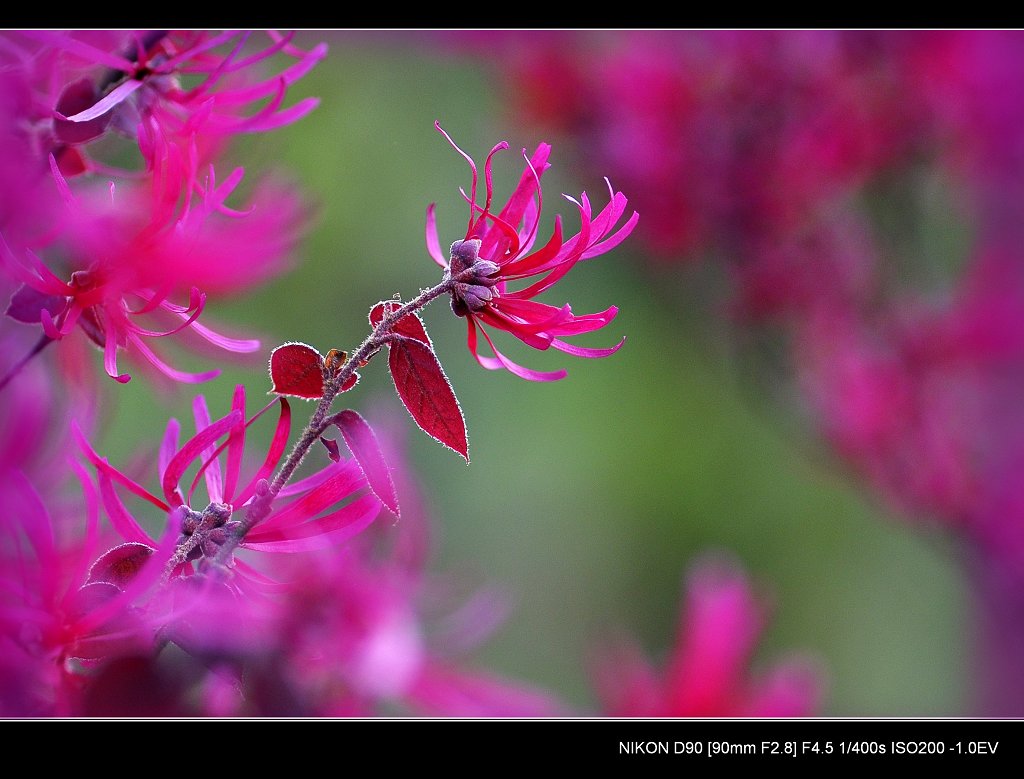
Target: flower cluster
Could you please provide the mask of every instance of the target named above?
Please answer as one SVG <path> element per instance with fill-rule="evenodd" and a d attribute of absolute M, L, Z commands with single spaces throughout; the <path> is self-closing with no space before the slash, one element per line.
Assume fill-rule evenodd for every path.
<path fill-rule="evenodd" d="M 864 292 L 866 257 L 833 248 L 836 236 L 863 233 L 867 225 L 847 204 L 893 178 L 914 171 L 922 157 L 960 138 L 952 101 L 935 86 L 936 70 L 952 75 L 960 63 L 944 55 L 950 48 L 941 33 L 913 34 L 865 31 L 721 31 L 570 32 L 526 37 L 510 33 L 475 33 L 468 36 L 490 35 L 488 51 L 501 50 L 506 91 L 515 116 L 578 136 L 589 168 L 608 172 L 631 193 L 644 219 L 638 233 L 652 256 L 665 265 L 711 259 L 725 263 L 734 286 L 738 312 L 757 319 L 801 309 L 811 295 L 834 304 Z"/>
<path fill-rule="evenodd" d="M 747 678 L 746 669 L 764 625 L 763 611 L 743 571 L 729 559 L 709 556 L 693 565 L 687 577 L 677 636 L 662 672 L 655 668 L 631 642 L 623 640 L 616 646 L 604 647 L 597 663 L 596 679 L 605 715 L 623 717 L 790 717 L 811 716 L 817 711 L 823 685 L 815 662 L 806 657 L 793 657 L 755 678 Z"/>
<path fill-rule="evenodd" d="M 1018 485 L 1024 434 L 1017 396 L 1024 360 L 1024 289 L 1020 263 L 1024 125 L 1024 37 L 1017 31 L 816 31 L 595 32 L 554 34 L 525 39 L 510 32 L 487 38 L 489 58 L 503 62 L 515 115 L 578 133 L 591 165 L 608 172 L 631 191 L 645 217 L 639 233 L 664 265 L 708 259 L 722 263 L 733 286 L 732 309 L 748 324 L 769 324 L 785 337 L 785 359 L 817 426 L 834 451 L 899 513 L 923 524 L 943 526 L 964 542 L 985 630 L 982 711 L 1020 715 L 1024 683 L 1015 660 L 1024 618 L 1024 493 Z M 515 54 L 495 59 L 493 51 L 509 43 Z M 471 49 L 481 34 L 468 34 Z"/>
<path fill-rule="evenodd" d="M 625 212 L 628 199 L 609 185 L 610 203 L 595 216 L 586 192 L 577 200 L 567 197 L 578 208 L 581 224 L 580 232 L 563 241 L 561 219 L 556 217 L 553 234 L 541 248 L 531 252 L 538 238 L 542 201 L 540 179 L 549 166 L 550 144 L 540 144 L 531 158 L 526 156 L 527 167 L 504 207 L 497 214 L 492 210 L 493 186 L 491 167 L 494 154 L 509 147 L 504 141 L 490 150 L 484 165 L 484 206 L 477 204 L 478 166 L 445 134 L 451 144 L 470 164 L 473 180 L 468 198 L 470 214 L 464 238 L 452 243 L 448 259 L 441 252 L 433 204 L 428 208 L 426 237 L 429 254 L 445 271 L 445 278 L 459 280 L 452 292 L 452 311 L 467 321 L 469 349 L 480 364 L 490 370 L 505 369 L 527 380 L 550 381 L 564 378 L 566 371 L 542 372 L 519 366 L 496 348 L 484 326 L 507 332 L 535 349 L 545 350 L 552 347 L 575 356 L 591 358 L 606 357 L 618 351 L 625 339 L 611 348 L 588 348 L 568 343 L 559 337 L 591 332 L 610 324 L 619 310 L 613 306 L 599 313 L 574 315 L 568 303 L 560 308 L 532 300 L 550 288 L 579 262 L 609 252 L 632 232 L 639 218 L 635 211 L 621 226 L 616 227 Z M 482 334 L 495 357 L 479 354 L 478 333 Z M 511 290 L 508 283 L 541 276 L 523 289 Z"/>
<path fill-rule="evenodd" d="M 79 332 L 103 350 L 105 372 L 122 383 L 131 377 L 117 368 L 119 351 L 175 381 L 204 381 L 219 372 L 187 373 L 169 365 L 152 340 L 171 336 L 191 349 L 207 343 L 230 352 L 253 352 L 258 341 L 226 337 L 197 322 L 210 294 L 236 293 L 282 270 L 305 221 L 298 194 L 281 183 L 263 182 L 242 207 L 231 202 L 245 172 L 240 167 L 218 177 L 215 165 L 229 138 L 239 133 L 272 130 L 301 118 L 317 105 L 311 98 L 283 108 L 287 88 L 326 55 L 323 43 L 306 52 L 293 46 L 293 36 L 270 33 L 267 45 L 252 52 L 252 34 L 241 32 L 11 32 L 3 33 L 0 61 L 0 129 L 4 139 L 0 167 L 8 182 L 0 209 L 0 267 L 14 294 L 7 313 L 13 320 L 38 327 L 45 344 Z M 276 77 L 262 78 L 258 68 L 275 56 L 292 61 Z M 136 161 L 127 163 L 116 138 L 130 138 Z"/>
<path fill-rule="evenodd" d="M 13 471 L 3 488 L 12 508 L 0 528 L 2 572 L 0 679 L 6 716 L 87 715 L 142 716 L 239 715 L 368 716 L 394 711 L 447 716 L 553 715 L 564 709 L 551 695 L 466 665 L 450 652 L 455 643 L 470 647 L 486 635 L 495 596 L 479 591 L 473 609 L 451 603 L 445 646 L 426 631 L 430 522 L 400 452 L 387 446 L 404 509 L 401 524 L 379 521 L 385 511 L 355 461 L 341 458 L 281 489 L 275 506 L 221 562 L 219 555 L 247 510 L 268 494 L 267 478 L 281 461 L 290 432 L 290 406 L 281 398 L 247 418 L 244 389 L 238 387 L 229 414 L 212 421 L 201 395 L 194 404 L 196 434 L 179 444 L 180 424 L 171 419 L 156 458 L 153 491 L 101 457 L 79 430 L 74 437 L 91 474 L 75 463 L 88 510 L 84 529 L 70 516 L 54 516 L 29 480 Z M 266 451 L 254 459 L 250 441 L 253 424 L 274 407 L 279 412 Z M 101 506 L 114 533 L 103 528 Z M 184 657 L 167 651 L 169 644 L 185 652 Z"/>
<path fill-rule="evenodd" d="M 293 34 L 183 31 L 34 31 L 0 33 L 0 167 L 10 184 L 0 196 L 0 290 L 10 297 L 0 347 L 27 355 L 2 367 L 6 414 L 0 432 L 0 716 L 557 716 L 574 710 L 554 695 L 480 668 L 466 656 L 503 621 L 502 594 L 430 570 L 432 521 L 388 424 L 372 427 L 354 409 L 334 410 L 336 397 L 357 387 L 360 370 L 387 347 L 388 366 L 400 399 L 421 429 L 469 460 L 463 413 L 418 311 L 442 296 L 467 324 L 469 349 L 481 366 L 541 382 L 566 375 L 521 367 L 496 348 L 489 333 L 503 330 L 529 347 L 589 358 L 610 356 L 622 346 L 586 347 L 564 340 L 604 328 L 616 317 L 617 307 L 586 315 L 536 301 L 579 263 L 610 252 L 633 232 L 639 219 L 609 182 L 609 203 L 596 211 L 586 193 L 570 200 L 579 216 L 579 230 L 565 236 L 560 216 L 540 247 L 543 177 L 552 147 L 539 143 L 503 208 L 495 207 L 492 162 L 507 143 L 494 145 L 483 164 L 482 205 L 478 166 L 437 126 L 472 169 L 465 234 L 444 254 L 431 205 L 426 230 L 427 253 L 443 268 L 442 281 L 408 301 L 386 300 L 369 308 L 370 335 L 350 352 L 290 341 L 270 353 L 271 402 L 249 411 L 245 384 L 236 386 L 226 413 L 216 418 L 202 395 L 193 398 L 191 434 L 172 417 L 160 441 L 127 466 L 107 459 L 98 387 L 74 343 L 91 342 L 102 351 L 106 376 L 125 384 L 124 357 L 175 382 L 212 380 L 218 370 L 191 373 L 173 366 L 159 341 L 245 353 L 259 349 L 258 341 L 224 336 L 198 321 L 211 301 L 268 280 L 284 267 L 306 218 L 299 196 L 279 182 L 260 182 L 242 199 L 244 169 L 223 170 L 220 156 L 237 134 L 271 131 L 303 118 L 318 105 L 315 97 L 288 104 L 288 91 L 327 54 L 323 43 L 304 50 Z M 749 685 L 742 672 L 761 626 L 760 611 L 738 569 L 706 567 L 694 575 L 682 649 L 664 680 L 640 661 L 598 674 L 610 714 L 651 716 L 810 713 L 816 705 L 817 677 L 789 667 Z M 54 399 L 46 362 L 32 359 L 56 341 L 64 379 L 74 379 L 68 403 Z M 290 396 L 316 402 L 309 423 L 293 437 Z M 477 348 L 482 333 L 494 357 Z"/>

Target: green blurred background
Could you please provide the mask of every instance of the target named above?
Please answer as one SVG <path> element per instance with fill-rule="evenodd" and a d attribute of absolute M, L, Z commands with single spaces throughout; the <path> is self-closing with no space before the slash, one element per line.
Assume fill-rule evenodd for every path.
<path fill-rule="evenodd" d="M 766 387 L 748 347 L 740 348 L 707 289 L 716 280 L 700 269 L 670 276 L 649 270 L 629 240 L 621 248 L 575 270 L 543 299 L 582 312 L 619 305 L 619 318 L 584 344 L 605 346 L 627 335 L 625 348 L 606 360 L 586 360 L 519 349 L 501 334 L 499 346 L 533 368 L 570 370 L 563 382 L 536 384 L 478 367 L 465 348 L 465 328 L 443 301 L 425 311 L 425 321 L 465 412 L 470 438 L 471 465 L 426 437 L 408 419 L 410 454 L 436 516 L 438 568 L 504 587 L 513 597 L 513 614 L 476 656 L 480 665 L 552 690 L 583 713 L 597 710 L 587 663 L 615 630 L 633 632 L 654 657 L 663 657 L 675 634 L 682 576 L 698 554 L 726 549 L 741 561 L 771 605 L 771 617 L 753 665 L 761 669 L 791 649 L 816 655 L 828 675 L 823 716 L 960 716 L 969 713 L 969 605 L 952 542 L 939 532 L 904 525 L 866 492 L 804 427 L 784 385 Z M 573 209 L 555 196 L 587 190 L 603 205 L 604 182 L 576 177 L 566 143 L 515 123 L 485 71 L 436 45 L 417 45 L 416 34 L 307 33 L 303 37 L 331 43 L 329 57 L 289 92 L 289 103 L 309 94 L 322 97 L 321 107 L 296 125 L 243 139 L 230 152 L 252 183 L 269 170 L 285 171 L 307 194 L 319 212 L 292 273 L 242 298 L 209 306 L 203 320 L 231 331 L 259 333 L 267 347 L 257 361 L 202 387 L 215 415 L 226 410 L 234 383 L 246 383 L 254 408 L 268 388 L 264 363 L 273 345 L 290 340 L 351 350 L 366 335 L 369 306 L 398 292 L 405 300 L 441 277 L 424 249 L 423 224 L 426 204 L 437 201 L 441 243 L 463 237 L 467 212 L 457 188 L 469 185 L 469 168 L 432 127 L 436 119 L 479 162 L 498 139 L 512 146 L 496 163 L 497 194 L 506 196 L 522 168 L 519 148 L 554 142 L 553 167 L 545 176 L 546 230 L 558 208 L 574 226 Z M 159 438 L 169 412 L 188 420 L 189 392 L 153 403 L 150 384 L 136 380 L 112 395 L 104 451 L 116 460 Z M 400 407 L 383 364 L 377 360 L 345 402 L 363 411 Z M 297 400 L 297 424 L 314 407 Z"/>

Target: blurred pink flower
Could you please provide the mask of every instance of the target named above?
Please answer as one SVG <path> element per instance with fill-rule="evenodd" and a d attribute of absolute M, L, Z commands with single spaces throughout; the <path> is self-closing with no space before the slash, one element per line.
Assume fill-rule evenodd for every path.
<path fill-rule="evenodd" d="M 193 407 L 197 434 L 178 447 L 179 423 L 171 418 L 160 448 L 158 475 L 161 498 L 101 458 L 76 429 L 76 439 L 87 460 L 94 466 L 99 494 L 114 527 L 126 541 L 146 545 L 154 543 L 118 493 L 124 490 L 180 522 L 183 534 L 178 540 L 176 576 L 193 575 L 193 562 L 214 558 L 238 522 L 232 517 L 269 489 L 268 481 L 286 451 L 290 429 L 291 411 L 284 397 L 274 401 L 247 420 L 245 414 L 245 389 L 239 384 L 234 393 L 231 412 L 212 422 L 203 396 L 196 396 Z M 368 491 L 365 478 L 355 461 L 341 459 L 281 489 L 270 514 L 250 529 L 240 548 L 276 552 L 305 551 L 343 543 L 369 526 L 381 511 L 380 501 Z M 268 450 L 256 471 L 243 473 L 247 428 L 277 403 L 281 411 Z M 236 584 L 262 584 L 266 578 L 244 560 L 236 559 L 232 563 Z M 199 501 L 196 493 L 201 481 L 205 485 L 206 499 Z M 186 473 L 196 465 L 199 471 L 189 480 Z"/>
<path fill-rule="evenodd" d="M 53 153 L 67 176 L 97 168 L 79 148 L 112 129 L 137 139 L 147 169 L 181 177 L 183 185 L 223 148 L 225 140 L 236 133 L 270 131 L 303 118 L 319 104 L 317 98 L 306 98 L 287 108 L 282 105 L 288 88 L 310 71 L 328 52 L 323 42 L 306 52 L 293 45 L 294 35 L 266 31 L 266 46 L 252 50 L 253 31 L 167 31 L 73 32 L 35 30 L 5 33 L 2 50 L 7 65 L 31 79 L 40 158 Z M 257 71 L 277 55 L 291 63 L 277 74 L 266 78 Z"/>
<path fill-rule="evenodd" d="M 225 337 L 196 322 L 210 294 L 234 294 L 282 271 L 304 225 L 304 207 L 291 189 L 273 182 L 259 184 L 244 211 L 228 202 L 245 174 L 241 167 L 218 179 L 212 163 L 232 134 L 276 129 L 307 115 L 319 102 L 312 97 L 285 108 L 285 92 L 327 54 L 323 43 L 306 52 L 293 45 L 294 34 L 266 33 L 267 45 L 254 49 L 252 32 L 27 30 L 0 32 L 0 171 L 10 184 L 0 196 L 0 265 L 20 286 L 7 313 L 17 321 L 42 325 L 45 337 L 60 340 L 77 328 L 104 350 L 105 372 L 122 383 L 131 377 L 117 368 L 118 350 L 126 351 L 146 369 L 175 381 L 194 382 L 211 378 L 219 372 L 187 373 L 171 366 L 149 339 L 166 336 L 204 351 L 210 345 L 231 352 L 253 352 L 258 341 Z M 145 165 L 118 169 L 89 157 L 85 148 L 113 131 L 136 138 Z M 260 76 L 256 71 L 279 58 L 290 63 L 274 77 Z M 94 186 L 95 174 L 114 176 L 107 186 Z"/>
<path fill-rule="evenodd" d="M 662 671 L 652 664 L 635 645 L 627 641 L 603 652 L 598 663 L 596 679 L 604 715 L 627 717 L 788 717 L 811 716 L 818 710 L 822 679 L 814 664 L 806 659 L 789 659 L 752 678 L 747 668 L 764 625 L 764 613 L 743 571 L 726 559 L 708 558 L 693 566 L 686 580 L 685 600 L 675 641 Z"/>
<path fill-rule="evenodd" d="M 175 185 L 155 176 L 152 191 L 130 186 L 109 189 L 105 196 L 92 190 L 77 198 L 51 159 L 52 174 L 66 204 L 59 234 L 45 253 L 61 256 L 64 279 L 37 253 L 29 249 L 16 253 L 5 241 L 0 246 L 0 261 L 10 276 L 23 284 L 12 298 L 7 314 L 20 322 L 40 325 L 45 336 L 59 341 L 78 328 L 103 350 L 105 372 L 121 383 L 131 378 L 118 370 L 117 350 L 124 350 L 174 381 L 199 382 L 219 375 L 218 369 L 196 374 L 174 369 L 149 343 L 150 339 L 190 334 L 228 352 L 251 352 L 259 348 L 259 341 L 228 338 L 196 322 L 206 303 L 207 292 L 228 293 L 245 289 L 278 270 L 297 240 L 303 210 L 294 193 L 279 187 L 261 187 L 254 196 L 251 215 L 226 214 L 224 203 L 241 181 L 241 168 L 222 184 L 208 178 L 198 202 L 180 201 Z M 188 304 L 171 302 L 176 296 L 187 296 Z"/>
<path fill-rule="evenodd" d="M 568 303 L 562 309 L 531 300 L 558 282 L 578 262 L 609 252 L 631 233 L 639 218 L 636 213 L 616 229 L 628 201 L 609 186 L 610 202 L 595 218 L 586 192 L 578 201 L 565 196 L 579 208 L 581 231 L 563 242 L 560 216 L 555 219 L 554 233 L 544 247 L 530 253 L 537 238 L 542 204 L 540 178 L 547 167 L 551 146 L 540 143 L 509 200 L 498 215 L 492 212 L 493 189 L 491 167 L 494 154 L 509 147 L 504 141 L 492 148 L 484 165 L 485 198 L 483 207 L 476 203 L 478 172 L 475 162 L 437 125 L 454 148 L 469 162 L 472 172 L 472 189 L 466 199 L 470 206 L 470 216 L 464 239 L 454 242 L 447 260 L 442 253 L 436 227 L 434 204 L 428 208 L 426 238 L 429 254 L 445 271 L 446 279 L 474 269 L 473 278 L 458 283 L 452 294 L 452 310 L 467 320 L 469 349 L 481 365 L 492 370 L 504 368 L 516 375 L 533 381 L 550 381 L 564 378 L 566 371 L 540 372 L 519 366 L 496 349 L 484 326 L 508 332 L 535 349 L 545 350 L 551 347 L 576 356 L 592 358 L 609 356 L 620 348 L 625 339 L 612 348 L 587 348 L 564 342 L 559 336 L 577 335 L 600 329 L 612 321 L 618 310 L 615 306 L 596 314 L 574 315 Z M 521 290 L 510 290 L 507 283 L 536 276 L 544 276 Z M 477 334 L 482 333 L 495 357 L 478 354 Z"/>
<path fill-rule="evenodd" d="M 144 555 L 132 557 L 132 551 L 119 546 L 97 557 L 103 535 L 99 529 L 97 496 L 80 472 L 86 500 L 73 513 L 69 510 L 56 517 L 50 513 L 36 489 L 19 470 L 0 471 L 0 490 L 6 507 L 0 518 L 0 712 L 5 716 L 66 716 L 76 713 L 78 697 L 86 680 L 80 671 L 93 667 L 103 659 L 151 649 L 155 631 L 135 606 L 157 580 L 173 543 L 173 533 Z"/>
<path fill-rule="evenodd" d="M 1020 246 L 1024 244 L 1024 34 L 1019 30 L 786 30 L 780 31 L 706 31 L 568 32 L 533 38 L 506 31 L 488 39 L 487 61 L 501 62 L 512 113 L 548 122 L 580 138 L 580 153 L 592 170 L 607 171 L 631 193 L 645 218 L 638 232 L 649 249 L 671 262 L 718 259 L 734 286 L 730 310 L 746 321 L 782 325 L 762 343 L 783 344 L 781 362 L 792 368 L 818 428 L 845 464 L 902 514 L 923 525 L 942 524 L 968 552 L 985 634 L 981 714 L 1020 715 L 1024 693 L 1020 657 L 1024 620 L 1024 417 L 1019 397 L 1024 365 L 1024 288 Z M 524 80 L 543 73 L 545 93 L 572 97 L 549 102 Z"/>
<path fill-rule="evenodd" d="M 83 56 L 84 52 L 118 49 L 125 40 L 125 33 L 117 31 L 48 32 L 7 30 L 0 33 L 0 131 L 6 140 L 0 152 L 3 167 L 9 171 L 20 164 L 20 175 L 15 179 L 31 191 L 31 183 L 47 175 L 46 159 L 52 154 L 65 175 L 71 177 L 94 169 L 93 163 L 84 153 L 82 146 L 102 136 L 108 128 L 109 116 L 74 125 L 61 119 L 62 112 L 73 113 L 90 105 L 97 99 L 97 82 L 110 75 L 92 56 Z M 52 36 L 70 43 L 69 47 L 55 47 L 33 39 L 33 35 Z M 28 198 L 19 210 L 32 207 L 36 198 Z M 20 207 L 13 198 L 3 206 Z M 10 230 L 5 218 L 0 225 L 5 230 Z"/>
<path fill-rule="evenodd" d="M 317 548 L 304 555 L 263 555 L 249 563 L 236 558 L 233 578 L 187 575 L 171 578 L 161 610 L 150 609 L 149 619 L 162 621 L 161 636 L 181 648 L 188 657 L 138 655 L 105 664 L 86 691 L 83 705 L 88 714 L 159 714 L 233 716 L 380 716 L 389 714 L 443 716 L 544 716 L 559 713 L 562 707 L 546 693 L 467 665 L 464 655 L 484 638 L 502 618 L 503 608 L 493 593 L 478 590 L 464 602 L 454 597 L 450 583 L 425 569 L 430 559 L 430 522 L 412 479 L 384 426 L 382 441 L 404 507 L 400 523 L 374 522 L 340 548 Z M 111 470 L 90 454 L 99 472 L 102 499 L 118 513 L 109 495 Z M 204 461 L 212 461 L 209 441 L 195 441 L 181 450 L 202 449 Z M 186 463 L 170 460 L 164 475 L 165 493 L 176 477 L 165 475 Z M 320 500 L 311 489 L 293 505 Z M 143 702 L 127 692 L 133 688 L 147 691 Z M 121 476 L 116 485 L 142 494 Z M 223 478 L 223 495 L 228 493 L 230 466 Z M 229 460 L 239 452 L 227 442 Z M 161 459 L 166 462 L 171 449 L 169 442 Z M 239 422 L 228 420 L 227 428 L 236 429 Z M 194 484 L 210 471 L 195 475 Z"/>
<path fill-rule="evenodd" d="M 816 259 L 815 287 L 846 284 L 849 268 L 831 258 L 828 225 L 839 213 L 847 223 L 865 195 L 939 150 L 962 148 L 963 93 L 954 98 L 925 83 L 930 76 L 954 74 L 963 61 L 941 32 L 803 30 L 567 31 L 539 36 L 510 32 L 489 37 L 487 47 L 478 47 L 478 32 L 446 35 L 503 66 L 500 73 L 513 114 L 579 137 L 577 157 L 591 170 L 606 172 L 631 195 L 644 219 L 637 232 L 652 257 L 664 263 L 723 262 L 736 284 L 737 310 L 754 319 L 788 313 L 805 302 L 807 259 Z M 948 55 L 929 59 L 924 54 L 938 46 Z M 815 252 L 788 250 L 814 243 Z M 800 280 L 795 285 L 786 281 L 790 272 Z M 918 68 L 926 61 L 931 69 L 925 75 Z M 553 102 L 548 95 L 571 95 Z"/>
<path fill-rule="evenodd" d="M 436 634 L 439 622 L 425 614 L 421 603 L 433 577 L 403 569 L 393 560 L 368 561 L 350 550 L 342 555 L 317 555 L 300 577 L 288 577 L 288 607 L 281 610 L 282 620 L 276 627 L 287 660 L 283 668 L 292 688 L 319 716 L 379 716 L 383 714 L 466 717 L 553 716 L 563 709 L 549 693 L 471 666 L 452 647 L 457 639 L 446 642 Z M 462 630 L 475 631 L 478 626 L 467 624 Z"/>

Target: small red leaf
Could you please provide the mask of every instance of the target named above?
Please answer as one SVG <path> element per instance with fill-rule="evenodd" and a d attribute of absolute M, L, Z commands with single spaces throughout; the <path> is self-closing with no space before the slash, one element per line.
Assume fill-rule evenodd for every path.
<path fill-rule="evenodd" d="M 402 401 L 421 429 L 429 435 L 458 453 L 468 461 L 468 443 L 464 418 L 457 399 L 441 366 L 429 343 L 413 338 L 390 341 L 389 367 L 397 391 Z"/>
<path fill-rule="evenodd" d="M 348 447 L 367 480 L 372 491 L 393 514 L 400 516 L 396 492 L 385 458 L 375 434 L 367 422 L 356 412 L 349 409 L 341 412 L 337 417 L 335 423 L 341 432 Z"/>
<path fill-rule="evenodd" d="M 155 549 L 144 544 L 136 542 L 127 542 L 109 550 L 98 558 L 90 568 L 87 579 L 87 584 L 103 582 L 122 589 L 130 582 L 153 553 Z"/>
<path fill-rule="evenodd" d="M 405 315 L 392 326 L 391 331 L 395 334 L 415 339 L 429 346 L 431 343 L 422 322 L 417 314 L 411 313 Z M 402 304 L 396 301 L 381 301 L 370 310 L 369 318 L 371 326 L 376 328 L 386 315 L 390 314 L 400 308 Z"/>
<path fill-rule="evenodd" d="M 290 342 L 277 347 L 271 354 L 269 366 L 270 376 L 273 384 L 272 393 L 308 399 L 320 399 L 323 395 L 323 372 L 324 358 L 315 348 L 299 342 Z"/>

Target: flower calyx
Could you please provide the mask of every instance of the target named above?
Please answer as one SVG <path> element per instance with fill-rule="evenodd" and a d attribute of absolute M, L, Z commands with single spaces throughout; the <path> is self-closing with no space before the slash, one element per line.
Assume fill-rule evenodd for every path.
<path fill-rule="evenodd" d="M 479 258 L 479 251 L 482 243 L 480 239 L 472 238 L 454 242 L 451 246 L 449 266 L 445 273 L 445 280 L 451 279 L 456 280 L 453 285 L 451 305 L 454 313 L 458 316 L 465 316 L 470 312 L 480 311 L 497 293 L 492 289 L 501 279 L 493 277 L 501 268 L 494 262 Z"/>

